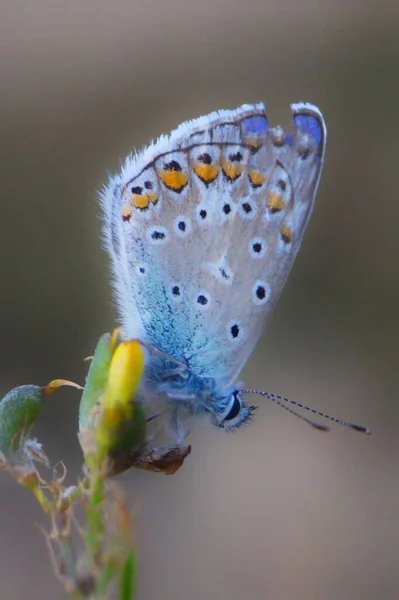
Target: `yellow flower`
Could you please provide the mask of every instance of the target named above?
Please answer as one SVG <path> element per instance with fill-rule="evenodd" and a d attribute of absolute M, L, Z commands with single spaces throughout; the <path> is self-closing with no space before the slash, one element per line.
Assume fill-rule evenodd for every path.
<path fill-rule="evenodd" d="M 122 341 L 114 351 L 108 375 L 107 387 L 100 401 L 101 411 L 97 427 L 97 441 L 100 457 L 107 456 L 110 450 L 124 443 L 124 437 L 128 435 L 130 445 L 133 441 L 139 443 L 145 430 L 145 420 L 141 405 L 134 400 L 139 388 L 145 367 L 145 354 L 143 346 L 138 340 Z"/>

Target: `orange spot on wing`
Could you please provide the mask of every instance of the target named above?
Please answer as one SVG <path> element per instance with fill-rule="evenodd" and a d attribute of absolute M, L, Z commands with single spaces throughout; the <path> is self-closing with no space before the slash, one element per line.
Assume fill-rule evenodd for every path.
<path fill-rule="evenodd" d="M 148 208 L 149 202 L 148 198 L 146 195 L 134 194 L 132 196 L 132 201 L 131 199 L 132 205 L 136 208 L 143 209 Z"/>
<path fill-rule="evenodd" d="M 266 179 L 266 176 L 259 171 L 257 170 L 253 170 L 248 173 L 248 175 L 249 179 L 252 186 L 255 188 L 262 186 Z"/>
<path fill-rule="evenodd" d="M 287 226 L 283 226 L 281 230 L 281 236 L 283 240 L 286 244 L 290 243 L 292 240 L 292 232 L 291 228 Z"/>
<path fill-rule="evenodd" d="M 123 208 L 122 216 L 123 220 L 124 221 L 129 221 L 131 217 L 133 210 L 131 205 L 125 204 Z"/>
<path fill-rule="evenodd" d="M 255 138 L 250 138 L 245 141 L 245 143 L 246 145 L 253 150 L 257 150 L 262 146 L 263 142 L 263 140 Z"/>
<path fill-rule="evenodd" d="M 286 207 L 286 203 L 283 196 L 280 194 L 273 191 L 269 193 L 267 204 L 268 209 L 273 213 L 279 212 L 285 208 Z"/>
<path fill-rule="evenodd" d="M 218 165 L 211 165 L 203 164 L 196 161 L 193 166 L 195 172 L 201 180 L 206 183 L 210 183 L 214 181 L 217 177 L 219 172 L 219 168 Z"/>
<path fill-rule="evenodd" d="M 153 204 L 155 204 L 157 203 L 159 198 L 158 194 L 153 193 L 149 193 L 145 196 L 147 197 L 149 202 Z"/>
<path fill-rule="evenodd" d="M 189 180 L 189 175 L 181 171 L 171 170 L 160 171 L 159 176 L 165 186 L 177 192 L 182 191 L 187 184 Z"/>
<path fill-rule="evenodd" d="M 239 178 L 242 173 L 244 169 L 244 166 L 236 163 L 227 161 L 228 160 L 223 160 L 222 163 L 222 169 L 224 173 L 228 180 L 233 181 L 234 181 Z"/>

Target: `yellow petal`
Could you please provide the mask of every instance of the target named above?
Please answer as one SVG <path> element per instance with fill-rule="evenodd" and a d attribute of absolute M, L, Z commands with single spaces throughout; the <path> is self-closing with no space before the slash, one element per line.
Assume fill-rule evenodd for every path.
<path fill-rule="evenodd" d="M 104 396 L 103 403 L 104 408 L 109 408 L 122 405 L 123 406 L 129 403 L 138 390 L 144 370 L 145 362 L 145 355 L 143 345 L 137 340 L 123 341 L 118 345 L 114 353 L 109 371 L 107 388 Z"/>

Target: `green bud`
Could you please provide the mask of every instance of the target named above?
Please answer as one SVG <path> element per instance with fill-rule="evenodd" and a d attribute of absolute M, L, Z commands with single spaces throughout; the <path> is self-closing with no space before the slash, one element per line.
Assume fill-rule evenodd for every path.
<path fill-rule="evenodd" d="M 79 409 L 79 432 L 84 431 L 89 425 L 92 410 L 105 390 L 108 380 L 108 375 L 113 352 L 111 341 L 111 335 L 107 333 L 101 336 L 98 342 L 91 362 L 84 389 L 81 398 Z"/>
<path fill-rule="evenodd" d="M 13 389 L 0 401 L 0 449 L 2 453 L 6 455 L 9 451 L 16 451 L 20 445 L 21 439 L 30 429 L 40 413 L 43 405 L 44 397 L 44 388 L 36 385 L 24 385 Z"/>
<path fill-rule="evenodd" d="M 134 465 L 136 459 L 146 444 L 146 416 L 142 405 L 136 394 L 139 387 L 144 367 L 145 356 L 142 345 L 136 340 L 118 342 L 118 329 L 111 334 L 105 334 L 99 339 L 92 359 L 79 409 L 79 439 L 87 464 L 91 468 L 93 464 L 102 464 L 105 458 L 109 464 L 109 473 L 120 472 Z M 118 465 L 114 472 L 114 464 Z"/>
<path fill-rule="evenodd" d="M 24 385 L 13 389 L 6 394 L 0 402 L 0 451 L 4 454 L 18 450 L 21 444 L 22 440 L 26 438 L 32 426 L 41 412 L 45 398 L 61 386 L 68 385 L 82 389 L 78 385 L 68 381 L 59 379 L 51 381 L 49 384 L 43 387 L 35 385 Z"/>

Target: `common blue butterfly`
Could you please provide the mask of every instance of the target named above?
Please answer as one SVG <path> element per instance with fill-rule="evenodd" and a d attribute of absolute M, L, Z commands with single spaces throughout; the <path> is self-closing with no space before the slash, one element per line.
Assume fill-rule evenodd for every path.
<path fill-rule="evenodd" d="M 148 351 L 148 361 L 142 388 L 143 400 L 163 397 L 172 409 L 178 440 L 184 440 L 183 420 L 188 416 L 207 412 L 215 425 L 228 430 L 235 429 L 249 420 L 255 407 L 248 405 L 245 398 L 248 393 L 263 395 L 287 407 L 285 401 L 305 409 L 301 404 L 270 393 L 246 389 L 236 380 L 256 344 L 277 302 L 300 246 L 312 209 L 321 174 L 326 148 L 326 126 L 320 109 L 306 102 L 291 105 L 293 116 L 292 130 L 287 136 L 281 127 L 269 127 L 264 105 L 259 103 L 216 112 L 182 124 L 168 136 L 163 136 L 140 152 L 127 157 L 119 174 L 112 176 L 101 194 L 105 246 L 111 257 L 114 285 L 122 326 L 126 337 L 141 339 Z M 314 413 L 367 433 L 367 429 L 310 409 Z M 327 427 L 301 417 L 321 430 Z"/>

